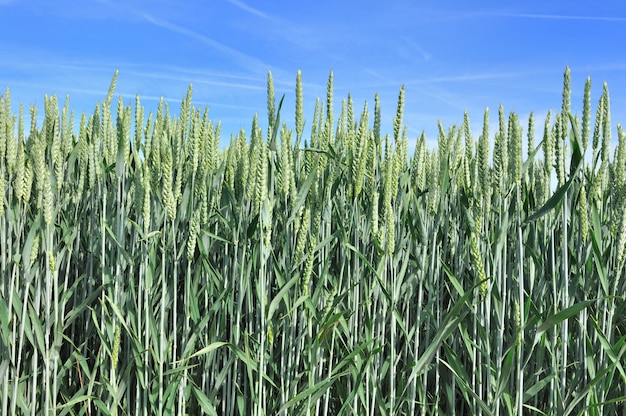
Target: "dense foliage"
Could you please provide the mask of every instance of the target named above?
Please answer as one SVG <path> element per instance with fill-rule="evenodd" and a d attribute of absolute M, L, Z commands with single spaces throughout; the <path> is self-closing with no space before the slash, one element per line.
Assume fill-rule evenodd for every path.
<path fill-rule="evenodd" d="M 305 140 L 301 74 L 296 81 L 295 131 L 280 123 L 282 100 L 276 107 L 271 73 L 268 77 L 268 119 L 264 130 L 255 115 L 251 130 L 232 136 L 228 147 L 220 149 L 220 125 L 209 120 L 207 111 L 191 106 L 191 87 L 174 117 L 162 101 L 155 115 L 146 116 L 138 96 L 133 109 L 120 99 L 112 112 L 115 77 L 105 100 L 75 128 L 68 101 L 61 110 L 56 97 L 46 97 L 43 125 L 37 126 L 37 108 L 31 107 L 31 128 L 25 133 L 23 106 L 13 115 L 8 89 L 0 103 L 0 400 L 2 414 L 235 414 L 239 415 L 356 414 L 616 414 L 625 408 L 626 293 L 626 134 L 617 126 L 618 145 L 612 147 L 608 89 L 605 85 L 592 118 L 591 81 L 587 79 L 581 118 L 570 109 L 570 71 L 566 70 L 561 111 L 544 119 L 541 140 L 536 140 L 533 115 L 523 128 L 517 115 L 498 110 L 499 127 L 493 136 L 489 131 L 489 111 L 485 111 L 482 135 L 473 138 L 467 113 L 461 127 L 439 128 L 438 149 L 428 149 L 422 134 L 411 157 L 403 118 L 404 90 L 400 90 L 392 137 L 380 133 L 381 113 L 377 96 L 372 121 L 367 103 L 358 117 L 350 97 L 342 101 L 339 117 L 334 119 L 332 73 L 325 103 L 318 102 Z"/>

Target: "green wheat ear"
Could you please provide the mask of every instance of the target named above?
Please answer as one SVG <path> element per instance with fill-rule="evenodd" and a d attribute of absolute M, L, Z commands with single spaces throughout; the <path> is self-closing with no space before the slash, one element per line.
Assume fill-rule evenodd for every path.
<path fill-rule="evenodd" d="M 267 175 L 268 171 L 267 166 L 268 159 L 267 158 L 267 147 L 264 142 L 260 142 L 259 147 L 258 156 L 255 164 L 256 168 L 256 190 L 254 196 L 254 205 L 256 210 L 260 209 L 263 203 L 267 198 L 268 194 L 267 181 Z"/>
<path fill-rule="evenodd" d="M 341 109 L 339 117 L 337 123 L 335 134 L 335 140 L 339 141 L 341 146 L 338 150 L 342 153 L 346 150 L 347 140 L 346 142 L 347 126 L 347 102 L 345 98 L 341 102 Z"/>
<path fill-rule="evenodd" d="M 293 174 L 294 176 L 291 149 L 291 142 L 292 138 L 291 131 L 287 129 L 286 124 L 283 124 L 280 133 L 280 139 L 281 147 L 278 156 L 279 166 L 277 184 L 279 193 L 286 199 L 291 194 L 293 181 Z"/>
<path fill-rule="evenodd" d="M 189 227 L 189 233 L 187 243 L 187 257 L 188 261 L 192 261 L 194 257 L 197 243 L 197 239 L 200 229 L 201 214 L 202 214 L 201 210 L 195 210 L 192 215 Z"/>
<path fill-rule="evenodd" d="M 355 120 L 354 109 L 354 105 L 351 94 L 348 94 L 346 107 L 346 134 L 347 136 L 345 140 L 346 142 L 346 147 L 353 155 L 354 151 L 354 140 L 356 133 L 357 124 Z"/>
<path fill-rule="evenodd" d="M 374 122 L 373 130 L 375 142 L 377 146 L 380 144 L 381 134 L 381 109 L 380 98 L 378 93 L 375 93 Z"/>
<path fill-rule="evenodd" d="M 151 190 L 151 174 L 147 164 L 144 164 L 143 167 L 142 183 L 143 189 L 143 200 L 142 209 L 143 227 L 144 235 L 147 235 L 150 230 L 151 226 L 151 203 L 152 199 Z"/>
<path fill-rule="evenodd" d="M 519 186 L 521 182 L 522 154 L 522 129 L 519 123 L 518 117 L 516 113 L 512 112 L 509 117 L 508 135 L 509 161 L 509 176 L 512 181 Z"/>
<path fill-rule="evenodd" d="M 273 79 L 271 71 L 268 71 L 267 78 L 267 105 L 268 127 L 268 138 L 272 136 L 272 131 L 276 128 L 279 126 L 273 126 L 276 118 L 275 99 L 274 86 Z"/>
<path fill-rule="evenodd" d="M 367 102 L 365 102 L 359 123 L 359 125 L 355 141 L 356 145 L 355 150 L 356 153 L 353 159 L 354 191 L 354 199 L 361 193 L 366 175 L 371 173 L 367 168 L 367 161 L 369 160 L 370 152 L 370 148 L 373 144 L 371 140 L 370 133 L 368 129 L 369 115 L 367 104 Z"/>
<path fill-rule="evenodd" d="M 564 73 L 563 89 L 562 98 L 562 112 L 567 118 L 571 112 L 570 107 L 571 109 L 571 72 L 569 66 L 567 66 Z"/>
<path fill-rule="evenodd" d="M 167 136 L 164 133 L 161 145 L 161 150 L 163 153 L 161 162 L 162 164 L 162 175 L 163 199 L 166 210 L 170 219 L 173 220 L 176 215 L 176 209 L 175 196 L 172 184 L 173 178 L 173 172 L 172 151 L 171 147 L 167 144 L 166 139 Z"/>
<path fill-rule="evenodd" d="M 112 351 L 111 356 L 111 361 L 113 370 L 116 370 L 117 368 L 119 353 L 121 345 L 121 324 L 117 324 L 115 328 L 114 339 Z"/>
<path fill-rule="evenodd" d="M 10 178 L 15 172 L 15 168 L 17 156 L 17 142 L 15 139 L 14 134 L 15 116 L 11 116 L 11 108 L 10 91 L 7 86 L 5 94 L 3 110 L 4 116 L 4 120 L 3 122 L 5 130 L 4 134 L 0 133 L 0 136 L 4 136 L 6 139 L 6 157 L 7 173 Z M 21 113 L 20 122 L 22 124 L 21 131 L 23 136 L 23 116 L 22 105 L 20 105 L 20 115 Z M 21 137 L 18 131 L 18 141 L 20 136 Z M 1 142 L 0 146 L 2 146 Z"/>
<path fill-rule="evenodd" d="M 309 292 L 310 292 L 309 288 L 311 280 L 311 274 L 312 276 L 315 255 L 313 239 L 310 239 L 309 250 L 304 270 L 302 282 L 301 281 L 302 294 L 305 298 L 309 296 Z"/>
<path fill-rule="evenodd" d="M 24 204 L 28 204 L 30 200 L 32 192 L 32 187 L 34 180 L 34 170 L 31 162 L 28 159 L 25 166 L 22 199 Z"/>
<path fill-rule="evenodd" d="M 554 138 L 550 131 L 551 115 L 551 110 L 549 110 L 546 117 L 544 124 L 543 144 L 544 162 L 545 177 L 550 177 L 554 164 L 553 162 L 554 158 Z"/>
<path fill-rule="evenodd" d="M 474 224 L 471 228 L 470 241 L 470 259 L 472 268 L 477 282 L 480 282 L 479 289 L 479 293 L 483 299 L 486 297 L 488 289 L 487 278 L 485 269 L 483 256 L 479 244 L 481 231 L 483 226 L 483 215 L 479 205 L 474 205 L 472 211 L 474 218 Z"/>
<path fill-rule="evenodd" d="M 535 140 L 534 136 L 535 128 L 534 114 L 532 111 L 529 116 L 528 122 L 527 141 L 527 157 L 530 158 L 532 157 L 535 146 Z M 534 180 L 534 172 L 536 164 L 535 162 L 530 164 L 526 174 L 525 180 L 530 186 L 530 188 L 533 188 Z"/>
<path fill-rule="evenodd" d="M 13 189 L 14 187 L 15 196 L 18 201 L 23 201 L 25 190 L 25 183 L 26 157 L 24 144 L 22 140 L 18 139 L 17 149 L 16 166 L 16 172 L 14 178 Z"/>
<path fill-rule="evenodd" d="M 611 128 L 610 107 L 610 101 L 608 87 L 606 81 L 603 85 L 603 92 L 602 96 L 604 101 L 602 108 L 603 112 L 602 117 L 602 161 L 608 163 L 610 155 Z"/>
<path fill-rule="evenodd" d="M 334 76 L 333 71 L 331 71 L 328 80 L 327 85 L 326 116 L 326 120 L 325 124 L 324 129 L 327 135 L 326 139 L 326 143 L 334 143 L 333 132 L 334 115 L 333 112 L 333 91 L 334 87 L 333 82 Z"/>
<path fill-rule="evenodd" d="M 402 125 L 405 100 L 405 89 L 403 85 L 400 89 L 398 96 L 397 109 L 393 121 L 394 139 L 394 143 L 397 143 L 400 139 L 400 133 Z"/>
<path fill-rule="evenodd" d="M 624 196 L 624 192 L 626 184 L 625 170 L 626 158 L 626 135 L 622 129 L 621 125 L 617 124 L 618 140 L 618 144 L 614 152 L 613 163 L 609 165 L 609 187 L 612 203 L 619 212 L 626 203 L 626 197 Z M 613 216 L 611 223 L 611 234 L 615 236 L 621 225 L 621 217 L 617 216 Z"/>
<path fill-rule="evenodd" d="M 424 190 L 425 182 L 426 160 L 425 133 L 423 130 L 418 139 L 414 149 L 414 153 L 411 162 L 410 166 L 411 172 L 411 181 L 414 187 L 418 190 Z"/>
<path fill-rule="evenodd" d="M 510 158 L 509 141 L 507 125 L 507 120 L 504 108 L 502 104 L 500 104 L 498 113 L 499 123 L 500 144 L 499 149 L 500 157 L 499 157 L 501 165 L 500 167 L 501 181 L 501 186 L 507 183 L 509 177 L 507 176 L 509 173 L 509 162 Z M 496 152 L 494 147 L 494 158 Z"/>
<path fill-rule="evenodd" d="M 383 165 L 384 182 L 383 183 L 383 206 L 382 204 L 384 227 L 383 232 L 386 238 L 386 251 L 389 256 L 393 255 L 395 239 L 394 226 L 394 218 L 392 201 L 393 197 L 394 176 L 395 172 L 394 165 L 394 156 L 390 148 L 388 136 L 386 136 L 384 140 L 385 146 L 385 157 Z"/>
<path fill-rule="evenodd" d="M 33 240 L 32 243 L 29 260 L 29 266 L 32 266 L 35 262 L 39 254 L 39 250 L 40 240 L 39 235 L 36 235 Z"/>
<path fill-rule="evenodd" d="M 504 181 L 505 160 L 508 159 L 508 155 L 505 155 L 506 145 L 506 138 L 499 132 L 497 132 L 494 140 L 493 159 L 492 182 L 494 195 L 499 195 Z"/>
<path fill-rule="evenodd" d="M 304 118 L 303 101 L 302 75 L 302 73 L 298 69 L 296 80 L 296 103 L 295 108 L 296 126 L 296 148 L 299 148 L 299 141 L 302 135 L 305 122 Z"/>
<path fill-rule="evenodd" d="M 297 228 L 296 245 L 294 252 L 294 258 L 293 263 L 295 267 L 299 266 L 302 260 L 305 248 L 306 248 L 309 241 L 309 236 L 310 218 L 311 212 L 309 207 L 303 210 L 300 221 Z"/>
<path fill-rule="evenodd" d="M 597 153 L 599 150 L 600 141 L 600 137 L 602 132 L 602 127 L 604 111 L 605 100 L 604 93 L 599 99 L 595 118 L 593 135 L 592 142 L 592 147 L 594 158 L 594 164 L 597 157 Z"/>
<path fill-rule="evenodd" d="M 489 198 L 491 185 L 491 177 L 489 155 L 490 146 L 489 139 L 489 108 L 486 108 L 483 115 L 483 125 L 482 132 L 478 140 L 477 149 L 477 156 L 476 154 L 480 194 L 485 198 Z"/>
<path fill-rule="evenodd" d="M 584 93 L 583 106 L 581 138 L 582 140 L 583 152 L 587 149 L 590 135 L 591 133 L 591 126 L 590 122 L 591 114 L 591 78 L 587 77 L 584 89 Z"/>
<path fill-rule="evenodd" d="M 464 116 L 462 129 L 465 140 L 465 154 L 463 158 L 463 171 L 464 185 L 466 189 L 472 189 L 472 179 L 474 175 L 472 171 L 474 165 L 473 161 L 474 157 L 473 153 L 474 149 L 474 143 L 473 138 L 471 134 L 469 116 L 467 112 L 468 111 L 464 111 Z"/>
<path fill-rule="evenodd" d="M 44 174 L 43 185 L 43 210 L 44 222 L 48 225 L 52 223 L 52 219 L 54 211 L 54 197 L 52 191 L 52 187 L 49 174 Z"/>

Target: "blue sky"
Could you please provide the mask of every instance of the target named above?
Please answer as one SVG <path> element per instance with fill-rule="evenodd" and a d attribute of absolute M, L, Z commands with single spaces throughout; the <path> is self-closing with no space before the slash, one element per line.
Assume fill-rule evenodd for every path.
<path fill-rule="evenodd" d="M 222 144 L 227 144 L 231 134 L 244 127 L 248 132 L 255 112 L 266 127 L 266 71 L 272 70 L 277 96 L 286 95 L 281 119 L 293 127 L 295 77 L 299 68 L 303 74 L 306 121 L 310 127 L 316 97 L 324 98 L 329 71 L 334 72 L 335 110 L 338 116 L 340 101 L 350 92 L 359 114 L 366 100 L 373 111 L 375 92 L 381 94 L 383 130 L 391 134 L 399 87 L 406 85 L 405 120 L 412 143 L 423 130 L 434 145 L 437 134 L 437 119 L 447 126 L 462 123 L 464 110 L 468 111 L 473 132 L 480 133 L 485 106 L 491 109 L 491 124 L 496 125 L 498 105 L 518 113 L 524 123 L 531 110 L 539 117 L 536 134 L 540 135 L 546 110 L 560 108 L 563 71 L 568 64 L 572 72 L 572 109 L 580 113 L 585 78 L 592 76 L 592 103 L 595 108 L 605 80 L 609 85 L 613 123 L 626 123 L 626 7 L 622 0 L 592 1 L 457 2 L 392 0 L 354 2 L 319 0 L 314 2 L 231 0 L 192 1 L 146 0 L 55 0 L 0 0 L 0 88 L 10 87 L 14 112 L 20 103 L 42 107 L 44 94 L 56 94 L 61 104 L 69 93 L 76 125 L 83 110 L 89 114 L 104 97 L 115 70 L 120 70 L 116 93 L 131 105 L 138 92 L 148 111 L 154 111 L 161 95 L 169 104 L 171 113 L 176 113 L 189 84 L 193 84 L 195 106 L 208 106 L 211 119 L 222 122 Z"/>

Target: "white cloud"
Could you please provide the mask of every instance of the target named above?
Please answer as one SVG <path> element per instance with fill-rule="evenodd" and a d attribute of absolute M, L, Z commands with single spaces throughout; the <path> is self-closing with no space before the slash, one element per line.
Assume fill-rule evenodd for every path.
<path fill-rule="evenodd" d="M 401 50 L 407 55 L 420 57 L 423 62 L 429 62 L 432 56 L 430 52 L 425 49 L 419 44 L 407 36 L 402 36 L 401 39 L 405 47 Z"/>
<path fill-rule="evenodd" d="M 249 13 L 256 15 L 265 19 L 270 19 L 270 16 L 269 16 L 263 12 L 248 5 L 238 0 L 227 0 L 228 2 Z"/>
<path fill-rule="evenodd" d="M 202 34 L 165 20 L 144 12 L 141 16 L 147 21 L 155 25 L 163 28 L 183 35 L 194 39 L 209 46 L 214 49 L 232 58 L 236 63 L 252 72 L 263 72 L 267 70 L 268 66 L 256 58 L 239 51 L 212 39 Z"/>
<path fill-rule="evenodd" d="M 521 18 L 542 19 L 571 20 L 603 21 L 606 22 L 626 22 L 626 17 L 598 16 L 563 15 L 547 14 L 539 14 L 517 13 L 492 13 L 492 15 Z"/>

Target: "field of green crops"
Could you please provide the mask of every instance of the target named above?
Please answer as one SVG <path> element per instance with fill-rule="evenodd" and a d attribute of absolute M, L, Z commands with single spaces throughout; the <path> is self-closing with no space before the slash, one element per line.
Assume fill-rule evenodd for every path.
<path fill-rule="evenodd" d="M 229 146 L 220 147 L 220 124 L 209 119 L 207 110 L 193 107 L 191 86 L 175 115 L 163 101 L 155 114 L 145 114 L 139 96 L 133 106 L 114 101 L 116 74 L 107 95 L 91 115 L 76 116 L 54 96 L 45 98 L 44 109 L 30 108 L 30 125 L 23 106 L 12 107 L 8 88 L 0 103 L 0 415 L 179 415 L 496 415 L 501 414 L 626 415 L 626 132 L 611 123 L 608 87 L 593 90 L 588 78 L 582 103 L 570 103 L 570 70 L 565 69 L 562 106 L 542 120 L 524 120 L 500 107 L 496 114 L 484 112 L 482 135 L 473 137 L 467 113 L 461 126 L 439 126 L 438 148 L 428 148 L 423 134 L 411 152 L 403 115 L 404 89 L 400 89 L 392 133 L 382 133 L 380 101 L 355 105 L 351 99 L 335 102 L 331 72 L 326 96 L 304 120 L 300 72 L 295 83 L 295 114 L 275 98 L 272 77 L 268 75 L 267 119 L 253 119 L 250 130 L 232 134 Z M 499 121 L 497 131 L 488 131 L 491 119 Z"/>

